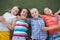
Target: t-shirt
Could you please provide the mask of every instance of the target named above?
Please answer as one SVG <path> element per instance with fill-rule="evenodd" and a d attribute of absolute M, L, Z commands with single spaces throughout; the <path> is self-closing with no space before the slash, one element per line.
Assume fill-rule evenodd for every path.
<path fill-rule="evenodd" d="M 41 27 L 42 28 L 45 27 L 45 23 L 43 19 L 40 17 L 36 18 L 31 18 L 29 19 L 30 21 L 32 34 L 31 33 L 31 38 L 36 39 L 44 39 L 42 38 L 46 39 L 47 37 L 47 32 L 46 31 L 42 31 Z"/>
<path fill-rule="evenodd" d="M 28 27 L 28 23 L 25 22 L 25 20 L 17 20 L 15 25 L 14 30 L 13 36 L 16 36 L 27 37 L 27 33 Z"/>
<path fill-rule="evenodd" d="M 58 17 L 58 20 L 60 20 L 60 15 L 54 15 Z"/>
<path fill-rule="evenodd" d="M 6 12 L 3 16 L 8 23 L 11 24 L 12 24 L 12 22 L 13 18 L 17 17 L 8 12 Z M 0 31 L 10 31 L 4 23 L 0 22 Z"/>
<path fill-rule="evenodd" d="M 47 27 L 57 26 L 58 24 L 58 20 L 57 16 L 54 16 L 42 15 L 42 18 L 45 20 Z M 49 30 L 50 35 L 51 34 L 54 34 L 58 32 L 60 32 L 60 30 L 58 29 L 54 30 Z"/>

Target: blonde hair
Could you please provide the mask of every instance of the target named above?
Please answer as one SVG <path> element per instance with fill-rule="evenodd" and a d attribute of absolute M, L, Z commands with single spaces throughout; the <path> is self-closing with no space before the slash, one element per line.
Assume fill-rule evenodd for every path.
<path fill-rule="evenodd" d="M 37 11 L 39 14 L 39 12 L 37 8 L 33 8 L 29 11 L 31 12 L 32 11 Z"/>

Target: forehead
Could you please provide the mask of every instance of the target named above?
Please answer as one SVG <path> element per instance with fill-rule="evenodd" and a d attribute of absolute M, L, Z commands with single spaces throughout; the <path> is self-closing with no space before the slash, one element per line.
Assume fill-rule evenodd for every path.
<path fill-rule="evenodd" d="M 22 11 L 27 11 L 27 9 L 22 9 Z"/>
<path fill-rule="evenodd" d="M 20 8 L 16 7 L 11 8 L 17 11 L 19 11 L 19 9 Z"/>
<path fill-rule="evenodd" d="M 18 12 L 19 11 L 20 11 L 18 7 L 15 7 L 11 8 Z"/>
<path fill-rule="evenodd" d="M 18 7 L 13 7 L 13 9 L 18 9 Z"/>
<path fill-rule="evenodd" d="M 45 11 L 44 12 L 50 11 L 51 13 L 52 11 L 52 10 L 47 8 L 43 10 Z"/>
<path fill-rule="evenodd" d="M 30 10 L 30 12 L 38 12 L 38 10 L 37 9 L 34 9 Z"/>
<path fill-rule="evenodd" d="M 49 9 L 49 8 L 45 8 L 44 11 L 50 10 Z"/>

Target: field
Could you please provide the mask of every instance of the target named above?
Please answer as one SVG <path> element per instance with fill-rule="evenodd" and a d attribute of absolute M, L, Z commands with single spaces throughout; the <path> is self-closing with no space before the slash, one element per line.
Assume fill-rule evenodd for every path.
<path fill-rule="evenodd" d="M 43 9 L 46 7 L 48 7 L 53 10 L 53 13 L 57 11 L 60 7 L 60 0 L 0 0 L 0 14 L 1 16 L 4 12 L 5 14 L 5 10 L 10 9 L 14 6 L 17 5 L 21 7 L 22 8 L 30 8 L 28 9 L 34 8 L 38 8 L 41 15 L 43 13 Z"/>

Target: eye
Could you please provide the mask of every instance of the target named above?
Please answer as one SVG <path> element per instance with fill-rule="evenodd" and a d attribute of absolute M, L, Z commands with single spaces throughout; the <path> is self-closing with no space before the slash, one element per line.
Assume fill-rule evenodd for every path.
<path fill-rule="evenodd" d="M 14 7 L 13 10 L 15 10 Z"/>
<path fill-rule="evenodd" d="M 35 13 L 30 13 L 33 14 Z"/>
<path fill-rule="evenodd" d="M 26 13 L 28 13 L 27 11 Z"/>
<path fill-rule="evenodd" d="M 36 12 L 35 11 L 35 13 L 36 13 Z"/>
<path fill-rule="evenodd" d="M 22 12 L 25 13 L 25 11 Z"/>

